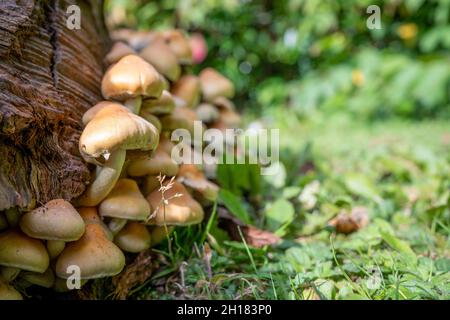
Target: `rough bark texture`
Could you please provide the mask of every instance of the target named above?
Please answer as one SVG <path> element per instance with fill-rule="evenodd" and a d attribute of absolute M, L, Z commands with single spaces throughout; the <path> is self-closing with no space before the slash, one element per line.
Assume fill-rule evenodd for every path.
<path fill-rule="evenodd" d="M 82 193 L 89 178 L 89 172 L 78 151 L 78 141 L 81 130 L 81 117 L 84 112 L 101 98 L 99 86 L 103 72 L 103 57 L 109 45 L 107 33 L 102 14 L 103 0 L 80 0 L 74 1 L 52 0 L 0 0 L 0 211 L 12 207 L 28 209 L 55 198 L 72 199 Z M 66 25 L 67 18 L 66 9 L 71 4 L 77 4 L 81 9 L 81 30 L 70 30 Z"/>

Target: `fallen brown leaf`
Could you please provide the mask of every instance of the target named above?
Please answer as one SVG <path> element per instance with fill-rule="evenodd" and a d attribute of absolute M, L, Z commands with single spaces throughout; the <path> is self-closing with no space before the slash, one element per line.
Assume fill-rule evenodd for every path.
<path fill-rule="evenodd" d="M 234 216 L 230 214 L 226 208 L 220 207 L 216 210 L 218 210 L 219 223 L 219 227 L 226 230 L 232 240 L 238 241 L 242 241 L 238 228 L 240 228 L 244 237 L 244 238 L 248 245 L 259 248 L 268 245 L 274 245 L 280 242 L 281 238 L 271 232 L 264 230 L 262 230 L 250 225 L 247 225 Z"/>
<path fill-rule="evenodd" d="M 328 225 L 333 226 L 337 233 L 349 234 L 367 226 L 369 222 L 368 211 L 366 207 L 354 207 L 350 213 L 347 212 L 343 212 L 331 220 L 329 221 Z"/>

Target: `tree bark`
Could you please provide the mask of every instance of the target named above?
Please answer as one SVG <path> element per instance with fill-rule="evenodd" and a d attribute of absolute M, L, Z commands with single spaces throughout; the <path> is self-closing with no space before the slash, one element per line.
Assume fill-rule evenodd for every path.
<path fill-rule="evenodd" d="M 13 207 L 27 210 L 55 198 L 62 198 L 69 200 L 81 194 L 89 180 L 89 171 L 78 152 L 78 142 L 81 131 L 81 117 L 86 110 L 101 99 L 100 84 L 104 69 L 103 58 L 109 46 L 109 40 L 103 17 L 103 0 L 79 0 L 75 1 L 53 0 L 1 0 L 0 5 L 0 211 Z M 81 10 L 81 29 L 70 30 L 66 24 L 69 14 L 65 13 L 70 4 L 77 4 Z"/>

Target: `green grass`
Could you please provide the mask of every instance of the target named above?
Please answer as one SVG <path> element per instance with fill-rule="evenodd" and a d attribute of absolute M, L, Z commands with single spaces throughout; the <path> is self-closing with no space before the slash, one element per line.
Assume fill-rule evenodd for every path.
<path fill-rule="evenodd" d="M 275 247 L 253 248 L 244 241 L 231 241 L 223 231 L 217 227 L 216 214 L 201 226 L 177 229 L 172 238 L 173 256 L 165 255 L 167 244 L 160 245 L 159 268 L 145 284 L 134 290 L 131 298 L 138 299 L 428 299 L 450 299 L 450 252 L 449 248 L 450 214 L 450 128 L 449 122 L 429 121 L 411 123 L 394 120 L 375 123 L 360 122 L 339 116 L 329 118 L 319 117 L 301 121 L 282 113 L 271 125 L 281 127 L 281 157 L 287 173 L 262 181 L 261 196 L 256 206 L 247 196 L 240 196 L 241 211 L 249 213 L 248 219 L 257 226 L 283 236 L 283 241 Z M 357 206 L 366 208 L 370 219 L 368 226 L 350 235 L 337 234 L 326 222 L 340 212 L 348 211 Z M 299 199 L 299 195 L 314 182 L 317 188 L 310 205 Z M 211 258 L 206 260 L 203 240 L 211 246 Z M 183 283 L 180 271 L 183 262 L 187 262 Z M 213 274 L 208 275 L 208 262 Z"/>

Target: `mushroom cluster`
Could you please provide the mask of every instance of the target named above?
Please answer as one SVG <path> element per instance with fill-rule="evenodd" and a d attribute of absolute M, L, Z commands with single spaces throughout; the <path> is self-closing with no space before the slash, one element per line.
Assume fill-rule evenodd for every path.
<path fill-rule="evenodd" d="M 174 146 L 170 139 L 171 131 L 180 128 L 193 132 L 194 121 L 202 121 L 204 126 L 221 130 L 238 127 L 240 119 L 230 98 L 235 94 L 233 84 L 214 69 L 206 68 L 197 76 L 190 71 L 193 60 L 189 38 L 182 30 L 173 30 L 158 32 L 137 32 L 130 30 L 119 30 L 112 33 L 114 44 L 104 60 L 108 67 L 102 79 L 101 90 L 105 100 L 96 104 L 83 115 L 82 122 L 84 128 L 79 141 L 79 151 L 84 160 L 93 165 L 92 175 L 84 193 L 71 202 L 58 198 L 22 215 L 10 210 L 0 214 L 0 299 L 21 299 L 20 289 L 36 285 L 60 291 L 69 291 L 68 280 L 78 268 L 81 284 L 91 279 L 113 276 L 121 272 L 126 264 L 125 253 L 136 253 L 150 248 L 165 239 L 174 227 L 201 223 L 204 217 L 204 207 L 212 204 L 218 196 L 219 187 L 209 180 L 215 171 L 190 163 L 177 164 L 170 155 Z"/>

